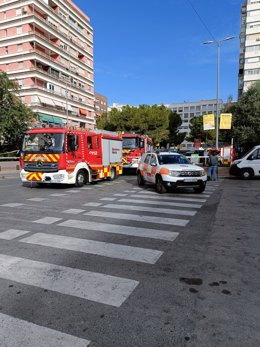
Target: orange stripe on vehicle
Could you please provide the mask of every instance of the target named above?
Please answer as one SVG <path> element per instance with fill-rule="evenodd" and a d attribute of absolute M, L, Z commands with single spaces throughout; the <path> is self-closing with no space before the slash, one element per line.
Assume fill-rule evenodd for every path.
<path fill-rule="evenodd" d="M 161 168 L 160 170 L 160 174 L 168 175 L 169 174 L 169 170 L 165 168 Z"/>

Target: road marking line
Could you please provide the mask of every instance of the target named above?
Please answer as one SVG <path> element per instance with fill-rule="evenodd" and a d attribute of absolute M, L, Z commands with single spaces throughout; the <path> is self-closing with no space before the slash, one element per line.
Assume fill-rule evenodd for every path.
<path fill-rule="evenodd" d="M 72 220 L 68 220 L 57 225 L 59 226 L 68 227 L 81 229 L 89 231 L 90 230 L 100 231 L 102 232 L 120 234 L 133 236 L 165 240 L 170 241 L 174 241 L 179 234 L 180 233 L 163 230 L 135 227 L 125 226 L 112 224 L 92 222 L 86 221 Z"/>
<path fill-rule="evenodd" d="M 118 307 L 126 300 L 139 283 L 137 281 L 109 275 L 71 268 L 63 266 L 10 256 L 1 254 L 0 257 L 0 278 L 9 280 L 27 285 L 35 286 L 64 294 L 113 306 Z"/>
<path fill-rule="evenodd" d="M 46 347 L 54 346 L 59 347 L 69 347 L 73 346 L 78 347 L 85 347 L 89 345 L 91 341 L 80 338 L 45 327 L 41 326 L 19 319 L 0 313 L 0 338 L 2 342 L 5 346 L 19 347 L 20 346 L 33 347 L 37 346 Z"/>
<path fill-rule="evenodd" d="M 140 222 L 145 222 L 163 224 L 179 226 L 186 226 L 189 222 L 189 220 L 179 219 L 170 218 L 166 218 L 151 216 L 144 216 L 129 214 L 115 213 L 111 212 L 97 211 L 89 211 L 91 212 L 84 213 L 84 215 L 93 216 L 104 218 L 112 218 L 117 219 L 130 220 Z"/>
<path fill-rule="evenodd" d="M 119 202 L 124 202 L 129 203 L 127 202 L 138 204 L 147 204 L 163 206 L 172 206 L 181 207 L 194 208 L 198 209 L 202 207 L 202 205 L 195 204 L 191 204 L 174 202 L 170 202 L 160 201 L 161 202 L 150 200 L 132 199 L 120 199 Z"/>
<path fill-rule="evenodd" d="M 100 206 L 101 205 L 103 204 L 101 203 L 93 202 L 89 202 L 84 204 L 83 205 L 83 206 L 96 207 Z"/>
<path fill-rule="evenodd" d="M 197 194 L 192 192 L 190 193 L 178 193 L 178 196 L 182 197 L 182 196 L 186 197 L 184 196 L 195 197 L 202 197 L 200 198 L 210 197 L 210 195 L 206 195 L 203 193 Z M 157 195 L 158 197 L 158 193 L 154 191 L 144 190 L 140 191 L 139 190 L 138 194 L 146 194 Z M 169 196 L 169 197 L 173 196 L 174 193 L 170 195 L 165 194 L 162 196 Z"/>
<path fill-rule="evenodd" d="M 84 190 L 91 190 L 93 188 L 89 187 L 82 187 L 79 189 Z"/>
<path fill-rule="evenodd" d="M 184 198 L 172 196 L 165 196 L 157 195 L 157 196 L 145 195 L 141 194 L 143 195 L 133 194 L 135 195 L 130 195 L 129 197 L 145 199 L 161 200 L 178 201 L 198 202 L 202 203 L 207 201 L 207 199 L 191 198 Z"/>
<path fill-rule="evenodd" d="M 32 201 L 39 202 L 46 200 L 48 199 L 46 198 L 31 198 L 26 200 Z"/>
<path fill-rule="evenodd" d="M 52 194 L 49 196 L 58 197 L 62 197 L 68 195 L 64 193 L 54 193 L 56 194 Z"/>
<path fill-rule="evenodd" d="M 102 198 L 99 200 L 104 201 L 115 201 L 116 199 L 117 198 L 112 198 L 106 197 L 108 198 Z"/>
<path fill-rule="evenodd" d="M 70 209 L 62 211 L 62 213 L 73 214 L 81 214 L 79 213 L 85 212 L 85 210 L 79 209 Z"/>
<path fill-rule="evenodd" d="M 136 193 L 136 191 L 134 190 L 125 190 L 124 193 Z"/>
<path fill-rule="evenodd" d="M 122 194 L 116 193 L 118 194 L 114 194 L 114 196 L 121 197 L 127 196 L 129 194 Z"/>
<path fill-rule="evenodd" d="M 7 207 L 18 207 L 26 205 L 22 203 L 7 203 L 9 204 L 4 204 L 0 205 L 0 206 Z"/>
<path fill-rule="evenodd" d="M 80 190 L 67 190 L 66 193 L 75 193 L 76 194 L 80 192 Z"/>
<path fill-rule="evenodd" d="M 28 233 L 30 233 L 30 231 L 21 230 L 15 229 L 10 229 L 0 233 L 0 239 L 8 240 L 12 240 L 20 236 L 24 235 Z"/>
<path fill-rule="evenodd" d="M 62 220 L 62 218 L 49 217 L 45 217 L 43 218 L 32 222 L 35 222 L 33 223 L 46 224 L 52 224 L 54 223 Z"/>
<path fill-rule="evenodd" d="M 163 252 L 156 250 L 130 246 L 116 244 L 105 242 L 96 241 L 71 237 L 49 234 L 37 233 L 21 240 L 20 241 L 22 242 L 61 249 L 97 255 L 106 257 L 126 260 L 139 262 L 151 264 L 155 264 L 160 257 L 163 253 Z"/>
<path fill-rule="evenodd" d="M 120 204 L 121 205 L 113 204 L 106 204 L 108 205 L 103 205 L 102 208 L 106 208 L 117 209 L 132 211 L 152 212 L 153 214 L 153 212 L 165 214 L 175 214 L 187 216 L 193 216 L 198 212 L 196 211 L 176 210 L 172 209 L 162 208 L 146 207 L 142 206 L 132 206 Z"/>

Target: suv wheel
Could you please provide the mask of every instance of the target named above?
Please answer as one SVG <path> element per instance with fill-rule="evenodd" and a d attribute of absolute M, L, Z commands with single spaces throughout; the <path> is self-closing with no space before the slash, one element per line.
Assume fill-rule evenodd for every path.
<path fill-rule="evenodd" d="M 143 176 L 142 176 L 140 171 L 138 171 L 137 176 L 137 182 L 138 186 L 144 186 L 145 182 Z"/>
<path fill-rule="evenodd" d="M 156 191 L 160 194 L 162 194 L 166 192 L 167 191 L 165 185 L 164 187 L 163 181 L 161 177 L 162 176 L 158 176 L 156 180 Z"/>
<path fill-rule="evenodd" d="M 253 177 L 254 175 L 252 171 L 253 170 L 247 169 L 243 169 L 241 173 L 241 177 L 244 179 L 249 179 Z"/>
<path fill-rule="evenodd" d="M 195 193 L 201 193 L 205 191 L 206 185 L 204 185 L 199 187 L 193 188 L 193 189 Z"/>

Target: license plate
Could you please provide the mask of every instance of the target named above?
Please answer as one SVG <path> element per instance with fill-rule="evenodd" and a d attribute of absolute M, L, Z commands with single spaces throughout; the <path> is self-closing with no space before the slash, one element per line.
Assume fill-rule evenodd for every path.
<path fill-rule="evenodd" d="M 198 180 L 194 178 L 188 178 L 183 181 L 188 182 L 195 182 Z"/>

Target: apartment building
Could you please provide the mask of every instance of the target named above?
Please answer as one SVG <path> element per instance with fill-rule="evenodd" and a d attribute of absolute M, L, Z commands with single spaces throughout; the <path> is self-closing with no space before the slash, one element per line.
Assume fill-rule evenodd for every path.
<path fill-rule="evenodd" d="M 0 69 L 7 73 L 10 78 L 18 81 L 20 88 L 19 95 L 25 103 L 29 105 L 43 123 L 61 125 L 66 124 L 84 128 L 93 129 L 95 125 L 93 62 L 93 30 L 90 24 L 90 19 L 70 0 L 0 0 Z"/>
<path fill-rule="evenodd" d="M 99 118 L 103 113 L 107 113 L 108 111 L 108 101 L 107 97 L 96 92 L 95 93 L 95 107 L 96 117 Z"/>
<path fill-rule="evenodd" d="M 164 105 L 169 109 L 177 113 L 181 116 L 182 124 L 179 128 L 179 133 L 186 133 L 188 137 L 190 134 L 190 123 L 191 119 L 195 117 L 199 117 L 205 114 L 216 113 L 217 107 L 217 103 L 215 98 L 211 100 L 203 100 L 195 102 L 188 102 L 168 104 Z M 189 148 L 193 146 L 192 142 L 184 141 L 182 146 Z M 223 109 L 223 101 L 219 99 L 219 110 Z"/>
<path fill-rule="evenodd" d="M 240 52 L 239 63 L 238 86 L 238 94 L 239 96 L 248 89 L 251 84 L 255 82 L 260 80 L 260 0 L 248 0 L 242 4 L 241 11 L 240 38 Z"/>

